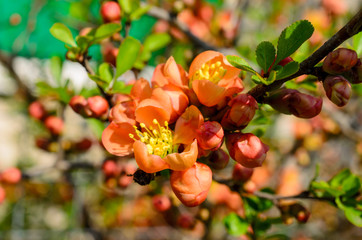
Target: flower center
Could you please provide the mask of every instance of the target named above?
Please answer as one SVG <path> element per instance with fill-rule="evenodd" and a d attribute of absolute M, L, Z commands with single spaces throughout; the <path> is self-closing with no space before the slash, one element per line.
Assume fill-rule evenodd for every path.
<path fill-rule="evenodd" d="M 210 64 L 210 62 L 204 63 L 199 70 L 197 70 L 194 74 L 192 78 L 192 80 L 208 80 L 212 82 L 217 84 L 224 76 L 226 73 L 226 69 L 223 68 L 221 63 L 222 62 L 218 61 L 217 62 Z"/>
<path fill-rule="evenodd" d="M 143 123 L 140 124 L 140 127 L 145 131 L 138 130 L 136 126 L 134 126 L 136 133 L 139 137 L 141 142 L 145 143 L 149 154 L 157 155 L 163 158 L 167 155 L 171 153 L 177 152 L 178 145 L 173 145 L 173 136 L 172 132 L 168 127 L 168 123 L 169 122 L 165 121 L 164 126 L 161 126 L 156 119 L 153 119 L 153 123 L 158 127 L 156 129 L 152 127 L 148 127 Z M 129 134 L 130 138 L 135 139 L 133 134 Z"/>

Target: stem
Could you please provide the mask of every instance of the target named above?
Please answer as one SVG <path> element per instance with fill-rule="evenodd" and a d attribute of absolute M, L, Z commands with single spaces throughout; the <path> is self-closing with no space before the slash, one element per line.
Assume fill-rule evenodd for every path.
<path fill-rule="evenodd" d="M 256 86 L 247 93 L 251 95 L 259 102 L 263 102 L 263 98 L 266 92 L 269 92 L 278 88 L 284 83 L 288 81 L 304 74 L 310 74 L 314 73 L 314 66 L 322 60 L 328 53 L 332 51 L 345 41 L 353 36 L 358 33 L 362 31 L 362 10 L 359 10 L 359 12 L 341 29 L 335 34 L 318 49 L 310 56 L 302 62 L 300 63 L 300 67 L 298 71 L 294 74 L 288 77 L 278 80 L 267 86 L 260 84 Z"/>
<path fill-rule="evenodd" d="M 268 193 L 257 191 L 253 193 L 255 196 L 273 201 L 283 200 L 292 199 L 307 199 L 311 200 L 330 201 L 334 201 L 334 198 L 321 198 L 313 196 L 311 196 L 309 191 L 305 191 L 297 195 L 285 196 L 276 195 Z"/>

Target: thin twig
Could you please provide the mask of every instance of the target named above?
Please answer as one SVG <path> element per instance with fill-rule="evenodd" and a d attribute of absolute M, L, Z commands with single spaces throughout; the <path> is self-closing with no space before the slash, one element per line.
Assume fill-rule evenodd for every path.
<path fill-rule="evenodd" d="M 265 93 L 276 89 L 280 87 L 284 83 L 299 76 L 306 74 L 310 74 L 314 73 L 314 66 L 322 60 L 328 53 L 332 51 L 345 41 L 353 36 L 358 33 L 362 31 L 362 10 L 359 10 L 359 12 L 341 29 L 327 41 L 309 57 L 300 63 L 300 67 L 298 71 L 294 74 L 290 76 L 276 81 L 268 86 L 260 84 L 253 88 L 247 92 L 251 95 L 259 102 L 263 102 L 263 97 Z"/>

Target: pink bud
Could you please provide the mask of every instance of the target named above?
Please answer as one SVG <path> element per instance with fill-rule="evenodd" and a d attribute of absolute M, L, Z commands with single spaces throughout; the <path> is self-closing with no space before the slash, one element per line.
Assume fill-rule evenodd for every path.
<path fill-rule="evenodd" d="M 253 168 L 261 166 L 266 157 L 266 154 L 269 149 L 269 147 L 265 144 L 256 136 L 250 133 L 233 133 L 226 136 L 226 145 L 230 156 L 236 161 L 245 167 L 249 168 Z"/>
<path fill-rule="evenodd" d="M 226 113 L 223 118 L 221 122 L 222 126 L 227 130 L 234 130 L 241 129 L 245 128 L 252 119 L 254 116 L 256 109 L 258 109 L 258 105 L 256 100 L 250 95 L 246 94 L 241 94 L 231 100 L 228 105 L 231 107 Z"/>
<path fill-rule="evenodd" d="M 92 142 L 91 140 L 87 138 L 84 138 L 80 141 L 75 143 L 74 148 L 78 151 L 86 151 L 92 146 Z"/>
<path fill-rule="evenodd" d="M 106 177 L 118 176 L 117 175 L 119 174 L 119 170 L 117 165 L 115 161 L 111 160 L 107 160 L 103 162 L 102 168 L 103 172 Z"/>
<path fill-rule="evenodd" d="M 212 180 L 212 172 L 210 168 L 206 165 L 201 163 L 196 162 L 192 167 L 184 171 L 173 171 L 170 177 L 170 181 L 172 189 L 178 198 L 185 206 L 192 207 L 199 205 L 206 199 Z"/>
<path fill-rule="evenodd" d="M 287 114 L 292 114 L 297 117 L 304 118 L 310 118 L 314 117 L 319 114 L 322 108 L 322 102 L 323 104 L 322 98 L 317 98 L 300 92 L 296 90 L 290 89 L 278 89 L 272 93 L 265 101 L 270 105 L 276 110 L 282 113 Z"/>
<path fill-rule="evenodd" d="M 83 117 L 85 114 L 85 108 L 87 105 L 87 101 L 83 96 L 77 95 L 72 97 L 69 103 L 69 106 L 77 113 L 81 114 Z"/>
<path fill-rule="evenodd" d="M 152 199 L 152 203 L 154 207 L 157 211 L 162 212 L 169 210 L 171 207 L 171 203 L 170 198 L 165 195 L 154 195 Z"/>
<path fill-rule="evenodd" d="M 229 156 L 224 150 L 220 149 L 217 150 L 212 152 L 209 159 L 209 166 L 214 169 L 216 170 L 220 170 L 225 168 L 229 162 Z"/>
<path fill-rule="evenodd" d="M 223 141 L 224 133 L 222 126 L 217 122 L 215 121 L 205 121 L 197 131 L 197 135 L 196 137 L 198 144 L 202 149 L 207 150 L 214 150 L 218 149 L 221 145 Z"/>
<path fill-rule="evenodd" d="M 122 188 L 127 188 L 133 181 L 133 180 L 132 176 L 123 175 L 119 177 L 118 181 L 118 185 Z"/>
<path fill-rule="evenodd" d="M 340 107 L 341 107 L 347 104 L 350 98 L 352 89 L 350 83 L 342 76 L 329 76 L 324 80 L 323 84 L 327 97 L 335 104 Z"/>
<path fill-rule="evenodd" d="M 112 1 L 108 1 L 108 2 L 103 3 L 100 9 L 100 13 L 105 23 L 106 22 L 116 22 L 120 20 L 121 16 L 121 9 L 118 3 Z"/>
<path fill-rule="evenodd" d="M 63 132 L 64 124 L 63 120 L 61 118 L 54 116 L 50 116 L 46 118 L 44 122 L 46 128 L 54 135 L 59 135 Z"/>
<path fill-rule="evenodd" d="M 322 67 L 324 71 L 330 74 L 339 74 L 345 72 L 349 70 L 355 65 L 356 65 L 358 59 L 357 54 L 354 50 L 344 48 L 340 48 L 330 53 L 329 53 L 325 59 Z"/>
<path fill-rule="evenodd" d="M 98 118 L 103 118 L 107 117 L 107 116 L 109 105 L 107 101 L 107 100 L 100 96 L 94 96 L 87 99 L 89 110 L 92 112 L 91 117 Z"/>
<path fill-rule="evenodd" d="M 0 204 L 4 201 L 6 197 L 6 193 L 3 187 L 0 186 Z"/>
<path fill-rule="evenodd" d="M 244 182 L 250 179 L 253 174 L 254 170 L 253 168 L 249 168 L 245 167 L 238 163 L 237 162 L 234 166 L 232 174 L 232 177 L 234 181 L 239 181 Z"/>
<path fill-rule="evenodd" d="M 42 103 L 38 101 L 35 101 L 31 103 L 28 108 L 29 114 L 34 118 L 38 120 L 43 120 L 46 116 L 47 114 L 44 107 Z"/>
<path fill-rule="evenodd" d="M 5 183 L 11 184 L 15 184 L 19 182 L 21 180 L 22 176 L 21 171 L 17 168 L 9 168 L 1 173 L 1 181 Z"/>

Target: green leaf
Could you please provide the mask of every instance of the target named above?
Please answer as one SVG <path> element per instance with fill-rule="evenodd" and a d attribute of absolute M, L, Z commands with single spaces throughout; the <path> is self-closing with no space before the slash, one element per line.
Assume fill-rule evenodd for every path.
<path fill-rule="evenodd" d="M 132 86 L 133 85 L 124 85 L 126 84 L 122 81 L 116 81 L 112 87 L 111 92 L 112 94 L 117 93 L 129 94 L 131 90 Z"/>
<path fill-rule="evenodd" d="M 150 35 L 149 35 L 145 40 L 143 44 L 144 46 L 143 51 L 148 51 L 153 52 L 160 49 L 164 47 L 168 44 L 170 43 L 171 39 L 170 35 L 167 33 L 155 33 Z"/>
<path fill-rule="evenodd" d="M 362 53 L 362 32 L 357 33 L 359 34 L 354 35 L 352 39 L 353 39 L 353 48 L 356 52 L 359 57 Z"/>
<path fill-rule="evenodd" d="M 342 191 L 344 196 L 352 196 L 358 192 L 360 190 L 361 186 L 360 180 L 357 176 L 353 175 L 349 169 L 345 169 L 339 173 L 330 180 L 329 182 L 331 186 Z"/>
<path fill-rule="evenodd" d="M 255 74 L 255 73 L 259 75 L 247 62 L 246 60 L 240 57 L 231 55 L 226 56 L 226 57 L 229 63 L 235 67 L 245 71 L 247 71 Z"/>
<path fill-rule="evenodd" d="M 277 71 L 276 80 L 284 78 L 292 75 L 298 71 L 299 69 L 299 63 L 294 61 L 292 61 L 288 63 L 283 67 L 282 67 L 280 71 Z"/>
<path fill-rule="evenodd" d="M 87 50 L 89 46 L 91 41 L 93 41 L 91 40 L 93 39 L 88 36 L 77 36 L 76 39 L 77 44 L 81 53 L 87 52 L 85 51 Z"/>
<path fill-rule="evenodd" d="M 122 27 L 122 25 L 117 23 L 106 23 L 108 24 L 104 24 L 97 28 L 95 32 L 94 37 L 95 42 L 98 42 L 113 35 L 113 34 L 118 32 L 121 31 Z"/>
<path fill-rule="evenodd" d="M 130 70 L 133 66 L 137 59 L 139 51 L 141 47 L 141 43 L 137 40 L 130 36 L 125 38 L 121 45 L 120 44 L 119 51 L 117 56 L 116 65 L 116 78 L 117 78 L 128 70 Z"/>
<path fill-rule="evenodd" d="M 246 220 L 242 218 L 235 213 L 230 213 L 229 215 L 225 217 L 223 221 L 228 233 L 231 235 L 235 236 L 239 236 L 246 233 L 248 228 L 249 224 Z"/>
<path fill-rule="evenodd" d="M 113 79 L 113 69 L 110 64 L 106 63 L 102 63 L 99 67 L 99 72 L 101 79 L 102 79 L 109 84 Z"/>
<path fill-rule="evenodd" d="M 55 23 L 50 29 L 50 33 L 57 39 L 71 46 L 75 47 L 77 46 L 72 34 L 69 28 L 63 24 L 61 23 Z"/>
<path fill-rule="evenodd" d="M 265 42 L 261 42 L 257 47 L 256 52 L 256 58 L 257 62 L 266 74 L 267 73 L 269 68 L 273 63 L 275 59 L 275 49 L 272 43 L 267 41 L 263 41 Z"/>
<path fill-rule="evenodd" d="M 56 81 L 58 85 L 59 86 L 60 86 L 61 76 L 62 71 L 62 67 L 63 63 L 61 58 L 58 56 L 52 56 L 50 60 L 50 69 L 52 74 Z"/>
<path fill-rule="evenodd" d="M 134 10 L 138 9 L 140 4 L 139 5 L 139 0 L 118 0 L 119 4 L 120 4 L 121 8 L 125 13 L 129 14 L 133 12 Z"/>
<path fill-rule="evenodd" d="M 88 125 L 89 123 L 90 128 L 99 140 L 100 139 L 101 139 L 102 134 L 105 127 L 102 121 L 94 118 L 91 118 L 87 119 L 87 121 Z"/>
<path fill-rule="evenodd" d="M 265 81 L 263 77 L 262 77 L 258 74 L 254 74 L 256 75 L 252 75 L 251 78 L 253 81 L 254 82 L 257 84 L 264 84 Z"/>
<path fill-rule="evenodd" d="M 313 25 L 308 21 L 306 20 L 301 20 L 294 23 L 285 29 L 283 31 L 280 36 L 278 41 L 277 52 L 277 57 L 275 62 L 278 63 L 283 59 L 289 56 L 295 52 L 304 42 L 312 36 L 314 29 Z"/>
<path fill-rule="evenodd" d="M 101 76 L 95 75 L 89 75 L 91 74 L 88 75 L 91 80 L 92 80 L 98 85 L 103 88 L 105 88 L 108 84 L 108 82 L 100 77 Z"/>
<path fill-rule="evenodd" d="M 362 211 L 353 207 L 345 205 L 344 205 L 340 199 L 341 198 L 336 198 L 336 204 L 338 207 L 339 208 L 344 211 L 346 217 L 350 222 L 358 227 L 362 227 Z"/>
<path fill-rule="evenodd" d="M 264 81 L 264 84 L 269 85 L 275 81 L 276 79 L 276 73 L 277 75 L 276 71 L 272 70 L 269 74 L 268 78 Z"/>
<path fill-rule="evenodd" d="M 145 14 L 146 14 L 151 7 L 150 5 L 145 5 L 147 6 L 140 7 L 136 9 L 136 10 L 131 13 L 130 18 L 132 20 L 137 20 L 143 16 Z"/>

